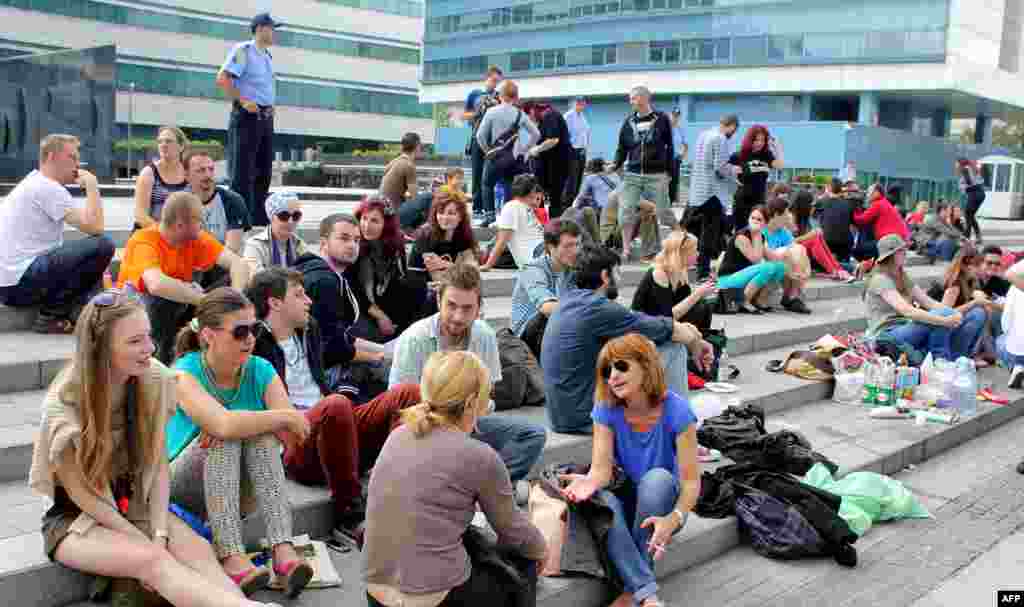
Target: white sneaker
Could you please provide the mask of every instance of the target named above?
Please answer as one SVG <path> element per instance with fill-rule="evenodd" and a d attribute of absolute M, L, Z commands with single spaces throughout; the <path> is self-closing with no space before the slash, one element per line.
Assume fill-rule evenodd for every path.
<path fill-rule="evenodd" d="M 1024 380 L 1024 366 L 1016 365 L 1012 368 L 1007 388 L 1016 390 L 1020 389 Z"/>

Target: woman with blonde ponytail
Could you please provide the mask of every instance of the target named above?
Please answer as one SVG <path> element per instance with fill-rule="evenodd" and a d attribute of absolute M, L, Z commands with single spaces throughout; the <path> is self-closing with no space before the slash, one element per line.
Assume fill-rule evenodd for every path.
<path fill-rule="evenodd" d="M 364 572 L 369 607 L 411 605 L 423 607 L 498 606 L 512 605 L 518 589 L 511 587 L 506 576 L 489 565 L 472 562 L 461 540 L 474 516 L 477 502 L 504 544 L 522 557 L 513 561 L 525 576 L 536 578 L 535 560 L 543 559 L 546 549 L 543 537 L 515 503 L 508 470 L 493 448 L 468 436 L 489 407 L 491 386 L 489 371 L 475 354 L 466 351 L 434 352 L 425 365 L 421 383 L 423 402 L 402 412 L 405 424 L 390 435 L 375 465 L 370 479 L 364 548 Z"/>
<path fill-rule="evenodd" d="M 53 381 L 43 403 L 43 414 L 29 475 L 29 485 L 54 503 L 43 517 L 44 550 L 49 558 L 72 569 L 101 576 L 139 581 L 176 607 L 253 607 L 263 604 L 248 600 L 224 573 L 209 544 L 193 532 L 188 525 L 169 513 L 169 468 L 164 452 L 165 424 L 177 401 L 177 377 L 154 358 L 150 324 L 143 304 L 131 294 L 112 289 L 95 296 L 82 311 L 75 328 L 76 348 L 70 365 Z"/>

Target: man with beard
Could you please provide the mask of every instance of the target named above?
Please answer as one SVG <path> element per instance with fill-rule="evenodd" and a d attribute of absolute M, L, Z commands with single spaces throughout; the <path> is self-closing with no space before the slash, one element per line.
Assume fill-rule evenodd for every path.
<path fill-rule="evenodd" d="M 296 259 L 294 268 L 302 273 L 305 292 L 312 301 L 311 313 L 320 328 L 324 357 L 323 362 L 329 385 L 356 402 L 364 402 L 380 394 L 385 388 L 383 377 L 371 382 L 373 374 L 362 366 L 356 365 L 361 377 L 352 378 L 353 364 L 358 363 L 384 364 L 386 358 L 379 345 L 352 336 L 352 329 L 360 320 L 359 306 L 346 275 L 357 258 L 361 239 L 358 222 L 349 214 L 338 213 L 325 217 L 320 223 L 320 250 L 316 253 L 307 253 Z"/>
<path fill-rule="evenodd" d="M 652 340 L 659 348 L 669 388 L 680 395 L 688 394 L 687 371 L 687 348 L 702 369 L 713 362 L 713 346 L 703 340 L 699 330 L 693 324 L 677 322 L 668 317 L 657 317 L 635 312 L 617 303 L 620 256 L 604 247 L 585 247 L 576 258 L 575 287 L 569 287 L 560 297 L 559 304 L 549 318 L 542 345 L 541 365 L 543 369 L 547 408 L 553 431 L 564 433 L 592 434 L 591 414 L 595 384 L 594 371 L 601 348 L 609 340 L 630 333 L 638 333 Z"/>
<path fill-rule="evenodd" d="M 183 163 L 190 190 L 201 200 L 203 207 L 203 226 L 215 239 L 236 254 L 241 254 L 245 232 L 251 229 L 248 210 L 242 197 L 228 188 L 216 185 L 215 178 L 215 164 L 208 152 L 196 151 L 185 156 Z"/>
<path fill-rule="evenodd" d="M 502 378 L 496 335 L 490 325 L 479 319 L 482 297 L 480 272 L 474 265 L 456 263 L 447 270 L 438 296 L 440 312 L 415 322 L 398 338 L 389 380 L 390 387 L 419 382 L 430 354 L 440 351 L 464 350 L 476 354 L 490 371 L 492 383 L 497 384 Z M 546 430 L 542 427 L 496 413 L 480 417 L 472 436 L 492 447 L 504 461 L 513 482 L 525 478 L 540 456 L 546 441 Z"/>

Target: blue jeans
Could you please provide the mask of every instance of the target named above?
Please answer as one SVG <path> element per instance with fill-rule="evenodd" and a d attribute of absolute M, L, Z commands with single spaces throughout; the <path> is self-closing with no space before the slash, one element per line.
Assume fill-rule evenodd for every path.
<path fill-rule="evenodd" d="M 635 604 L 640 605 L 643 601 L 657 592 L 658 586 L 655 577 L 653 560 L 648 550 L 648 544 L 653 533 L 653 527 L 641 528 L 643 521 L 652 516 L 664 516 L 673 511 L 679 495 L 679 483 L 677 478 L 664 468 L 653 468 L 646 473 L 635 488 L 635 495 L 616 494 L 606 490 L 601 490 L 600 495 L 612 508 L 614 515 L 613 525 L 609 531 L 607 542 L 608 555 L 623 581 L 626 592 L 632 593 Z"/>
<path fill-rule="evenodd" d="M 493 448 L 499 455 L 508 469 L 512 482 L 525 478 L 540 456 L 546 441 L 546 431 L 544 427 L 531 423 L 523 422 L 497 413 L 478 418 L 477 427 L 472 436 Z"/>
<path fill-rule="evenodd" d="M 497 211 L 495 200 L 495 187 L 499 181 L 503 183 L 506 194 L 506 200 L 511 199 L 511 183 L 516 176 L 527 171 L 525 167 L 521 162 L 516 162 L 506 169 L 501 171 L 491 160 L 485 160 L 483 170 L 481 197 L 482 201 L 482 209 L 485 214 L 494 215 Z"/>
<path fill-rule="evenodd" d="M 933 258 L 937 258 L 947 262 L 953 259 L 959 246 L 958 242 L 950 238 L 945 237 L 935 240 L 929 241 L 926 246 L 926 252 L 928 257 Z"/>
<path fill-rule="evenodd" d="M 0 288 L 0 303 L 14 307 L 40 306 L 40 313 L 53 317 L 75 319 L 70 318 L 78 307 L 86 304 L 93 294 L 102 288 L 102 278 L 115 253 L 115 246 L 110 237 L 103 235 L 71 240 L 37 257 L 22 276 L 17 284 Z"/>
<path fill-rule="evenodd" d="M 1008 352 L 1006 345 L 1007 336 L 1005 334 L 999 336 L 996 340 L 996 353 L 1001 363 L 1006 367 L 1011 369 L 1015 366 L 1024 366 L 1024 355 L 1018 355 Z"/>
<path fill-rule="evenodd" d="M 886 334 L 895 340 L 910 345 L 916 349 L 929 352 L 935 357 L 940 357 L 953 361 L 962 356 L 971 356 L 984 328 L 987 317 L 985 310 L 980 307 L 974 307 L 965 315 L 960 326 L 955 329 L 915 322 L 906 324 L 886 330 Z M 934 315 L 949 316 L 954 312 L 950 307 L 931 311 Z"/>
<path fill-rule="evenodd" d="M 665 371 L 666 381 L 669 389 L 684 397 L 688 396 L 688 348 L 683 344 L 670 341 L 657 346 Z"/>

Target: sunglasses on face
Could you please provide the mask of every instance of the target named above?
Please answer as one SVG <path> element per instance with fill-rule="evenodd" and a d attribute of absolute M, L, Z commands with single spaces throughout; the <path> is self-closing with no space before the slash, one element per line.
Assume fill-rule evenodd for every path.
<path fill-rule="evenodd" d="M 616 360 L 610 365 L 605 365 L 600 372 L 605 380 L 610 379 L 612 368 L 621 373 L 628 373 L 630 369 L 630 363 L 625 360 Z"/>
<path fill-rule="evenodd" d="M 997 266 L 1001 265 L 1001 261 L 997 260 L 985 260 L 983 263 L 988 266 Z"/>
<path fill-rule="evenodd" d="M 258 337 L 263 327 L 262 323 L 258 321 L 250 324 L 239 324 L 230 329 L 231 334 L 235 340 L 242 341 L 250 337 L 250 335 L 254 338 Z M 227 331 L 227 328 L 218 328 L 219 331 Z"/>
<path fill-rule="evenodd" d="M 291 220 L 295 222 L 300 222 L 303 215 L 301 211 L 287 212 L 289 211 L 283 211 L 276 214 L 275 217 L 279 220 L 283 222 L 287 222 Z"/>

